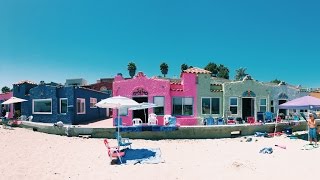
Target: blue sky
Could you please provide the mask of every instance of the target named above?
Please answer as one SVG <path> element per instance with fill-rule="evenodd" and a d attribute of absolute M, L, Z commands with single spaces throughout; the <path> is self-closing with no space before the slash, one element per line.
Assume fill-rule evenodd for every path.
<path fill-rule="evenodd" d="M 295 85 L 302 85 L 306 87 L 320 87 L 320 73 L 319 69 L 320 55 L 320 1 L 314 0 L 303 1 L 299 0 L 222 0 L 218 1 L 210 0 L 201 0 L 195 1 L 183 0 L 179 1 L 171 0 L 152 1 L 148 0 L 103 0 L 99 1 L 69 0 L 0 0 L 0 88 L 26 79 L 38 82 L 43 81 L 64 83 L 67 78 L 85 78 L 90 84 L 100 78 L 111 77 L 120 72 L 128 77 L 127 64 L 132 61 L 136 63 L 138 71 L 142 71 L 149 76 L 161 75 L 159 65 L 165 61 L 169 66 L 168 77 L 179 76 L 181 63 L 203 68 L 209 62 L 223 64 L 230 69 L 230 79 L 234 78 L 235 70 L 241 67 L 247 68 L 247 72 L 255 79 L 262 81 L 269 81 L 276 78 Z"/>

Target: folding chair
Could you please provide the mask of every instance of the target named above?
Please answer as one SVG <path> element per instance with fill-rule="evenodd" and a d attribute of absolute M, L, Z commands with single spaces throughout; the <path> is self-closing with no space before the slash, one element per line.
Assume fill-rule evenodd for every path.
<path fill-rule="evenodd" d="M 125 152 L 123 152 L 119 151 L 119 148 L 117 147 L 110 147 L 109 143 L 107 139 L 104 139 L 104 143 L 107 148 L 108 152 L 108 155 L 111 161 L 110 160 L 110 164 L 114 158 L 119 159 L 120 163 L 122 163 L 121 156 L 122 158 L 125 154 Z"/>
<path fill-rule="evenodd" d="M 118 144 L 119 147 L 123 146 L 125 148 L 128 146 L 131 150 L 131 146 L 132 142 L 131 143 L 129 138 L 122 138 L 120 134 L 117 132 L 115 132 L 115 136 L 117 140 Z"/>

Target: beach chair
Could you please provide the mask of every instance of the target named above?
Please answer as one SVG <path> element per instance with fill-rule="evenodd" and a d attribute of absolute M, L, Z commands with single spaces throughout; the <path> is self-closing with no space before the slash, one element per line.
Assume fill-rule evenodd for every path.
<path fill-rule="evenodd" d="M 142 120 L 139 118 L 135 118 L 132 120 L 133 126 L 143 125 L 142 124 Z"/>
<path fill-rule="evenodd" d="M 255 124 L 255 118 L 253 116 L 249 116 L 248 118 L 247 116 L 247 123 L 251 124 Z"/>
<path fill-rule="evenodd" d="M 217 120 L 217 125 L 224 125 L 224 119 L 221 117 L 220 116 Z"/>
<path fill-rule="evenodd" d="M 28 117 L 27 120 L 28 121 L 32 122 L 33 118 L 32 114 L 31 116 Z"/>
<path fill-rule="evenodd" d="M 125 152 L 121 152 L 118 147 L 110 147 L 109 143 L 107 139 L 104 139 L 104 143 L 107 148 L 108 152 L 108 155 L 110 159 L 110 163 L 112 163 L 112 160 L 116 158 L 117 159 L 119 159 L 120 163 L 122 163 L 121 156 L 122 158 L 125 154 Z"/>
<path fill-rule="evenodd" d="M 214 125 L 214 118 L 212 117 L 208 117 L 204 119 L 205 123 L 205 125 Z"/>
<path fill-rule="evenodd" d="M 169 123 L 169 118 L 173 116 L 170 115 L 164 115 L 164 125 L 168 125 Z"/>
<path fill-rule="evenodd" d="M 148 125 L 157 125 L 158 124 L 157 115 L 153 113 L 151 113 L 150 115 L 149 113 L 148 121 Z"/>
<path fill-rule="evenodd" d="M 131 149 L 131 147 L 132 141 L 131 143 L 129 138 L 122 138 L 120 134 L 117 132 L 115 132 L 115 136 L 117 140 L 119 148 L 121 147 L 121 146 L 125 148 L 128 147 Z"/>
<path fill-rule="evenodd" d="M 273 120 L 273 113 L 271 112 L 265 112 L 265 121 L 268 122 L 272 122 Z"/>

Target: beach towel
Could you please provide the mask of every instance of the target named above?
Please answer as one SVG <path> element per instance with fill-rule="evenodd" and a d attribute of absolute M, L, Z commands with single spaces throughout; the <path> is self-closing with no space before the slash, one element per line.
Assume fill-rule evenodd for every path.
<path fill-rule="evenodd" d="M 267 147 L 262 149 L 261 148 L 260 153 L 266 154 L 269 154 L 273 153 L 273 149 L 271 147 Z"/>
<path fill-rule="evenodd" d="M 301 150 L 311 150 L 319 147 L 317 146 L 319 145 L 316 146 L 312 144 L 306 144 L 306 146 L 305 144 Z"/>
<path fill-rule="evenodd" d="M 124 155 L 121 159 L 123 164 L 129 165 L 130 164 L 155 164 L 164 162 L 164 161 L 161 157 L 161 152 L 160 148 L 153 148 L 155 149 L 149 148 L 151 149 L 126 149 L 125 152 L 125 157 Z M 118 161 L 117 164 L 120 164 L 120 161 Z"/>

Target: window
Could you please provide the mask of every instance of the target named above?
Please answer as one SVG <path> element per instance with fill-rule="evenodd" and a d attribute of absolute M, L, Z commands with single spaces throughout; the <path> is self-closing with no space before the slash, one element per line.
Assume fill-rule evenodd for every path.
<path fill-rule="evenodd" d="M 34 99 L 33 102 L 33 114 L 52 114 L 52 99 Z"/>
<path fill-rule="evenodd" d="M 96 108 L 95 104 L 97 103 L 97 98 L 90 98 L 90 108 Z"/>
<path fill-rule="evenodd" d="M 230 98 L 230 108 L 231 114 L 237 114 L 238 104 L 238 99 L 236 98 Z"/>
<path fill-rule="evenodd" d="M 272 99 L 270 102 L 271 110 L 271 112 L 274 113 L 274 101 Z"/>
<path fill-rule="evenodd" d="M 77 98 L 77 114 L 85 114 L 85 99 L 79 98 Z"/>
<path fill-rule="evenodd" d="M 127 116 L 128 114 L 128 108 L 123 107 L 118 109 L 120 110 L 118 112 L 120 117 L 121 116 Z"/>
<path fill-rule="evenodd" d="M 193 113 L 193 98 L 186 98 L 180 97 L 177 97 L 173 98 L 173 111 L 172 111 L 174 115 L 192 115 Z"/>
<path fill-rule="evenodd" d="M 220 99 L 218 98 L 202 98 L 202 114 L 220 114 Z"/>
<path fill-rule="evenodd" d="M 164 115 L 164 97 L 162 96 L 155 97 L 157 96 L 155 96 L 153 100 L 154 101 L 154 105 L 155 104 L 159 107 L 155 107 L 154 109 L 154 113 L 158 115 Z"/>
<path fill-rule="evenodd" d="M 267 110 L 267 99 L 260 99 L 260 112 L 266 112 Z"/>
<path fill-rule="evenodd" d="M 68 112 L 67 106 L 68 104 L 68 99 L 66 98 L 60 98 L 60 114 L 64 114 Z"/>

